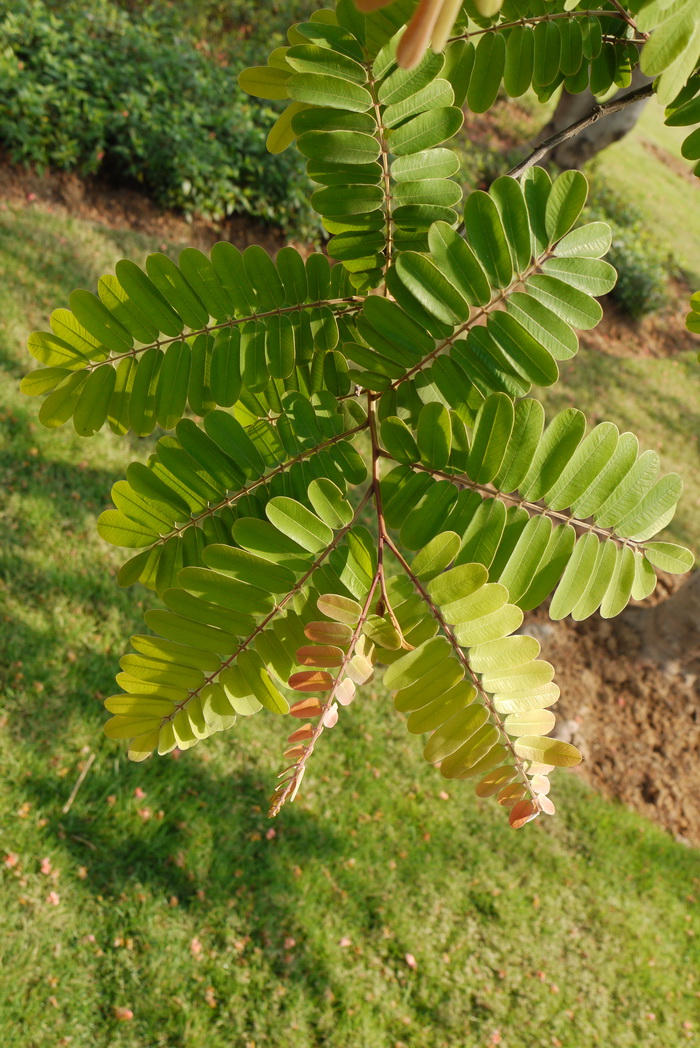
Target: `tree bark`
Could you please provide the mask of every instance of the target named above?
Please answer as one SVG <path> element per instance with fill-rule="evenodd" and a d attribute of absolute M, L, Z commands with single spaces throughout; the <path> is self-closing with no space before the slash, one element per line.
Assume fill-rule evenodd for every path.
<path fill-rule="evenodd" d="M 641 100 L 614 114 L 605 116 L 573 138 L 553 150 L 549 158 L 564 169 L 580 168 L 590 159 L 603 149 L 624 137 L 635 125 L 647 101 Z M 564 89 L 552 118 L 538 136 L 537 143 L 542 142 L 590 113 L 598 102 L 590 89 L 578 94 L 571 94 Z M 633 72 L 630 86 L 614 94 L 614 98 L 651 83 L 653 78 L 645 76 L 638 68 Z"/>

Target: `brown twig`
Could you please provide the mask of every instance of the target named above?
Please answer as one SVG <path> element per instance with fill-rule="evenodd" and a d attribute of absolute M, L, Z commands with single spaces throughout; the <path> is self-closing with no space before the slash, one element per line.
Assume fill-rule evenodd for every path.
<path fill-rule="evenodd" d="M 503 492 L 489 485 L 477 483 L 464 474 L 452 473 L 436 470 L 418 463 L 412 463 L 411 468 L 431 475 L 442 480 L 447 479 L 460 488 L 472 490 L 489 498 L 497 498 L 523 508 L 532 516 L 537 515 L 549 518 L 580 529 L 582 533 L 592 533 L 604 540 L 614 541 L 618 546 L 628 546 L 642 550 L 646 549 L 646 543 L 629 538 L 622 538 L 616 535 L 613 530 L 601 527 L 592 522 L 576 518 L 572 514 L 554 510 L 534 502 L 529 501 L 517 494 Z M 381 455 L 396 461 L 387 453 L 382 451 Z"/>
<path fill-rule="evenodd" d="M 386 129 L 383 124 L 381 108 L 376 92 L 376 83 L 371 74 L 371 66 L 367 66 L 368 76 L 368 86 L 373 102 L 373 106 L 377 128 L 377 138 L 380 148 L 384 187 L 385 214 L 387 225 L 384 274 L 385 278 L 393 257 L 393 248 L 394 230 L 392 212 L 393 202 L 391 188 L 391 177 L 388 146 L 386 138 Z M 388 289 L 384 278 L 384 295 L 388 296 Z"/>
<path fill-rule="evenodd" d="M 383 511 L 379 471 L 379 460 L 385 454 L 380 447 L 376 425 L 374 398 L 368 394 L 368 420 L 372 451 L 372 487 L 378 520 L 383 520 Z M 412 650 L 412 646 L 405 640 L 403 633 L 390 601 L 386 584 L 384 561 L 384 551 L 385 543 L 383 531 L 381 526 L 378 531 L 378 568 L 383 602 L 390 619 L 401 641 L 401 647 L 407 650 Z"/>
<path fill-rule="evenodd" d="M 644 40 L 648 39 L 650 34 L 639 29 L 636 23 L 630 14 L 618 0 L 608 0 L 614 6 L 621 16 L 634 31 L 635 33 L 639 33 Z"/>
<path fill-rule="evenodd" d="M 471 313 L 467 320 L 458 326 L 451 336 L 437 343 L 436 348 L 422 358 L 420 362 L 407 370 L 405 374 L 391 384 L 391 388 L 395 389 L 412 376 L 434 360 L 443 350 L 449 347 L 465 333 L 475 327 L 480 319 L 490 314 L 499 304 L 507 299 L 519 285 L 523 283 L 531 276 L 551 257 L 552 251 L 548 249 L 534 260 L 522 274 L 516 273 L 512 281 L 506 288 L 500 289 L 496 295 L 485 305 Z M 456 231 L 460 234 L 464 234 L 464 220 Z"/>
<path fill-rule="evenodd" d="M 150 550 L 167 542 L 170 538 L 181 534 L 190 528 L 197 525 L 208 517 L 212 517 L 221 510 L 233 505 L 240 499 L 248 495 L 259 487 L 266 484 L 279 474 L 287 472 L 292 466 L 345 439 L 367 428 L 368 423 L 364 422 L 353 428 L 331 438 L 302 452 L 298 455 L 284 462 L 232 494 L 209 506 L 200 513 L 192 515 L 188 521 L 179 527 L 174 527 L 166 534 L 160 537 L 149 546 L 143 548 Z"/>
<path fill-rule="evenodd" d="M 603 104 L 596 105 L 589 114 L 549 138 L 535 148 L 530 155 L 510 170 L 507 174 L 515 178 L 519 178 L 554 148 L 576 136 L 584 130 L 602 118 L 620 111 L 640 101 L 647 100 L 653 93 L 653 85 L 649 84 Z"/>
<path fill-rule="evenodd" d="M 570 11 L 562 11 L 518 19 L 514 21 L 498 23 L 488 27 L 466 32 L 450 38 L 448 42 L 451 43 L 457 40 L 470 40 L 472 37 L 517 27 L 535 25 L 544 21 L 548 22 L 561 19 L 568 20 L 593 17 L 600 18 L 617 18 L 622 19 L 638 31 L 636 25 L 620 5 L 616 4 L 619 10 L 584 10 L 578 9 Z M 615 4 L 615 0 L 610 1 Z"/>
<path fill-rule="evenodd" d="M 255 322 L 277 315 L 289 314 L 317 308 L 323 306 L 334 308 L 352 305 L 360 307 L 362 300 L 354 296 L 343 298 L 322 300 L 312 303 L 300 303 L 242 317 L 231 317 L 225 321 L 184 332 L 175 336 L 156 340 L 150 343 L 135 347 L 124 353 L 111 355 L 103 360 L 90 362 L 83 370 L 89 372 L 106 365 L 113 365 L 127 357 L 136 357 L 153 348 L 159 348 L 204 334 L 208 335 L 228 328 L 231 329 L 249 322 Z"/>
<path fill-rule="evenodd" d="M 62 809 L 63 814 L 67 814 L 71 807 L 79 790 L 96 758 L 95 752 L 90 754 L 75 784 L 67 801 Z"/>

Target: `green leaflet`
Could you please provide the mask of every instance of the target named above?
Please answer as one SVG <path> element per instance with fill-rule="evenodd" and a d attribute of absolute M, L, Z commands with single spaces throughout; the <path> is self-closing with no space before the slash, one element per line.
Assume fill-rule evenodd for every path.
<path fill-rule="evenodd" d="M 391 164 L 391 176 L 398 183 L 409 181 L 418 181 L 424 179 L 447 178 L 456 174 L 459 169 L 459 163 L 458 159 L 452 150 L 442 147 L 438 147 L 400 157 L 396 157 Z"/>
<path fill-rule="evenodd" d="M 289 77 L 285 84 L 287 95 L 298 102 L 361 113 L 370 109 L 372 105 L 371 95 L 365 88 L 352 81 L 337 76 L 313 73 L 298 73 Z"/>
<path fill-rule="evenodd" d="M 419 461 L 420 453 L 418 446 L 408 426 L 399 417 L 391 416 L 381 422 L 381 436 L 383 445 L 394 459 L 399 462 L 411 463 Z"/>
<path fill-rule="evenodd" d="M 409 549 L 420 549 L 438 531 L 446 519 L 451 520 L 451 512 L 458 498 L 457 490 L 449 481 L 444 480 L 431 485 L 416 507 L 405 519 L 400 529 L 400 541 L 402 546 Z"/>
<path fill-rule="evenodd" d="M 607 223 L 599 222 L 593 222 L 568 232 L 555 247 L 555 254 L 560 257 L 573 257 L 600 258 L 609 251 L 611 240 L 611 231 Z"/>
<path fill-rule="evenodd" d="M 386 106 L 396 105 L 425 88 L 428 84 L 432 82 L 441 70 L 443 63 L 443 55 L 427 52 L 421 62 L 413 70 L 406 70 L 398 68 L 388 76 L 381 85 L 378 92 L 379 101 Z"/>
<path fill-rule="evenodd" d="M 511 400 L 503 394 L 496 394 L 485 401 L 478 413 L 474 428 L 467 466 L 467 472 L 475 482 L 483 484 L 490 482 L 498 473 L 502 465 L 503 455 L 512 434 L 514 422 L 514 412 Z"/>
<path fill-rule="evenodd" d="M 533 31 L 530 27 L 514 27 L 507 39 L 503 79 L 505 90 L 512 98 L 519 97 L 525 93 L 531 85 L 533 80 L 535 44 Z"/>
<path fill-rule="evenodd" d="M 542 268 L 545 273 L 550 274 L 593 296 L 599 296 L 607 294 L 615 285 L 617 277 L 616 271 L 609 263 L 596 259 L 553 258 L 545 261 Z"/>
<path fill-rule="evenodd" d="M 208 569 L 195 567 L 185 567 L 178 575 L 178 582 L 191 593 L 201 599 L 232 610 L 244 609 L 253 614 L 262 614 L 272 609 L 273 601 L 265 591 L 256 586 L 241 582 L 222 573 Z"/>
<path fill-rule="evenodd" d="M 445 222 L 437 222 L 430 227 L 428 241 L 431 253 L 441 272 L 454 286 L 470 306 L 484 305 L 489 302 L 491 295 L 488 279 L 477 257 L 463 238 Z M 528 258 L 529 256 L 529 235 L 528 237 Z"/>
<path fill-rule="evenodd" d="M 385 110 L 383 116 L 383 123 L 385 127 L 390 128 L 397 127 L 413 116 L 430 110 L 452 106 L 454 102 L 454 93 L 450 84 L 444 80 L 438 79 L 433 81 L 420 90 L 400 101 L 388 106 Z"/>
<path fill-rule="evenodd" d="M 585 417 L 575 409 L 565 409 L 556 416 L 546 429 L 529 471 L 521 486 L 525 497 L 531 501 L 536 501 L 548 494 L 552 489 L 580 443 L 585 429 Z"/>
<path fill-rule="evenodd" d="M 515 179 L 505 176 L 495 180 L 491 187 L 490 191 L 500 215 L 506 239 L 509 245 L 514 271 L 521 274 L 530 263 L 531 253 L 529 218 L 525 201 L 520 186 Z"/>
<path fill-rule="evenodd" d="M 554 180 L 548 199 L 545 214 L 545 223 L 550 243 L 560 240 L 573 226 L 581 213 L 587 197 L 588 188 L 586 180 L 582 173 L 578 171 L 563 172 Z"/>
<path fill-rule="evenodd" d="M 289 72 L 284 70 L 265 66 L 259 66 L 243 70 L 239 76 L 239 86 L 248 93 L 264 99 L 274 100 L 287 98 L 288 94 L 286 86 L 290 76 Z"/>
<path fill-rule="evenodd" d="M 561 49 L 559 65 L 562 74 L 568 78 L 578 73 L 581 68 L 583 60 L 583 37 L 579 20 L 574 19 L 560 21 L 559 30 L 561 41 Z"/>
<path fill-rule="evenodd" d="M 506 309 L 533 338 L 556 360 L 570 359 L 578 350 L 578 338 L 572 328 L 549 308 L 529 295 L 521 292 L 513 292 L 508 298 Z"/>
<path fill-rule="evenodd" d="M 580 762 L 581 756 L 573 746 L 555 739 L 525 736 L 519 739 L 515 744 L 515 749 L 519 756 L 542 763 L 552 764 L 556 767 L 569 767 L 574 766 Z"/>
<path fill-rule="evenodd" d="M 284 534 L 290 537 L 303 548 L 313 553 L 319 551 L 329 545 L 333 537 L 333 531 L 317 517 L 303 506 L 292 499 L 281 497 L 270 500 L 266 508 L 267 515 L 272 524 Z"/>
<path fill-rule="evenodd" d="M 472 701 L 476 693 L 474 688 L 467 683 L 460 681 L 454 686 L 436 696 L 431 702 L 412 712 L 407 721 L 407 730 L 413 734 L 423 734 L 436 729 L 464 710 L 465 706 Z M 455 660 L 450 660 L 450 664 L 457 665 Z"/>
<path fill-rule="evenodd" d="M 545 86 L 551 83 L 556 77 L 559 71 L 561 55 L 561 37 L 558 25 L 554 22 L 542 21 L 535 25 L 533 33 L 534 41 L 533 82 L 534 86 Z"/>
<path fill-rule="evenodd" d="M 111 351 L 122 353 L 132 348 L 133 344 L 132 336 L 105 306 L 98 297 L 85 290 L 76 290 L 69 296 L 70 307 L 76 319 L 96 340 L 98 344 Z"/>
<path fill-rule="evenodd" d="M 428 582 L 443 572 L 455 558 L 460 546 L 460 536 L 453 532 L 443 532 L 432 539 L 419 551 L 413 559 L 411 567 L 414 573 L 420 578 Z"/>
<path fill-rule="evenodd" d="M 449 106 L 434 109 L 416 116 L 389 132 L 389 143 L 391 151 L 397 157 L 418 153 L 439 145 L 453 137 L 463 124 L 463 112 L 456 107 Z"/>
<path fill-rule="evenodd" d="M 512 260 L 502 222 L 497 207 L 489 195 L 481 191 L 475 191 L 468 196 L 465 204 L 464 215 L 467 239 L 493 287 L 503 288 L 509 284 L 513 275 Z"/>
<path fill-rule="evenodd" d="M 308 494 L 312 505 L 316 513 L 323 523 L 333 529 L 338 529 L 350 523 L 353 516 L 352 507 L 344 499 L 340 488 L 327 478 L 319 478 L 309 485 Z"/>
<path fill-rule="evenodd" d="M 477 44 L 475 58 L 467 92 L 467 104 L 473 113 L 482 113 L 490 109 L 494 102 L 504 73 L 506 62 L 506 44 L 502 34 L 490 33 L 482 36 Z"/>
<path fill-rule="evenodd" d="M 490 316 L 487 326 L 488 333 L 504 355 L 514 372 L 530 382 L 544 386 L 552 385 L 557 380 L 559 373 L 556 363 L 543 345 L 513 316 L 506 312 L 499 311 Z"/>
<path fill-rule="evenodd" d="M 689 11 L 681 10 L 662 20 L 644 47 L 641 58 L 641 69 L 647 76 L 655 76 L 661 73 L 681 57 L 693 38 L 694 22 L 694 5 L 688 5 Z M 645 29 L 649 23 L 650 14 L 646 14 L 646 20 L 642 19 Z"/>
<path fill-rule="evenodd" d="M 182 317 L 172 308 L 156 286 L 140 268 L 128 260 L 122 260 L 115 266 L 116 278 L 126 294 L 140 311 L 145 314 L 166 336 L 175 337 L 181 333 L 184 325 Z"/>
<path fill-rule="evenodd" d="M 646 556 L 650 563 L 662 570 L 672 573 L 682 573 L 690 570 L 693 566 L 695 558 L 691 552 L 674 544 L 662 542 L 646 542 Z"/>
<path fill-rule="evenodd" d="M 416 439 L 423 463 L 437 470 L 444 468 L 449 460 L 451 445 L 451 423 L 449 414 L 443 405 L 436 403 L 429 403 L 424 406 L 420 412 L 416 434 Z"/>
<path fill-rule="evenodd" d="M 552 310 L 571 326 L 587 330 L 597 325 L 602 317 L 602 309 L 596 301 L 585 293 L 577 290 L 561 280 L 552 276 L 535 274 L 526 283 L 526 290 L 534 297 Z"/>
<path fill-rule="evenodd" d="M 87 366 L 89 358 L 70 344 L 48 332 L 37 332 L 29 337 L 28 348 L 33 357 L 49 367 L 73 370 L 78 370 Z"/>
<path fill-rule="evenodd" d="M 102 428 L 107 418 L 116 382 L 116 372 L 112 366 L 91 372 L 82 388 L 74 410 L 73 418 L 76 432 L 81 436 L 86 437 L 91 436 Z"/>
<path fill-rule="evenodd" d="M 362 85 L 367 82 L 367 74 L 362 65 L 348 56 L 328 48 L 313 44 L 290 47 L 286 52 L 285 57 L 286 63 L 294 70 L 298 72 L 308 72 L 328 75 L 341 78 Z"/>
<path fill-rule="evenodd" d="M 311 160 L 322 160 L 328 163 L 357 165 L 371 163 L 379 157 L 380 147 L 376 139 L 370 135 L 357 131 L 308 131 L 298 139 L 299 150 Z"/>
<path fill-rule="evenodd" d="M 431 763 L 441 761 L 457 750 L 488 720 L 487 710 L 481 705 L 472 705 L 447 720 L 434 731 L 424 750 L 424 758 Z"/>
<path fill-rule="evenodd" d="M 177 311 L 187 326 L 194 329 L 207 325 L 209 313 L 177 265 L 167 256 L 161 253 L 155 253 L 148 256 L 146 262 L 146 269 L 148 276 L 167 302 L 177 304 Z"/>
<path fill-rule="evenodd" d="M 446 279 L 429 259 L 413 251 L 404 251 L 399 256 L 396 266 L 396 271 L 401 281 L 421 305 L 439 320 L 449 324 L 455 324 L 468 318 L 469 310 L 467 302 L 452 284 Z"/>
<path fill-rule="evenodd" d="M 139 342 L 146 344 L 156 338 L 159 331 L 139 309 L 114 275 L 104 275 L 98 282 L 98 292 L 100 299 L 117 321 Z"/>
<path fill-rule="evenodd" d="M 203 555 L 204 563 L 210 568 L 228 575 L 243 582 L 260 587 L 272 593 L 285 593 L 293 586 L 295 579 L 293 572 L 286 568 L 268 561 L 236 547 L 213 544 L 206 548 Z"/>

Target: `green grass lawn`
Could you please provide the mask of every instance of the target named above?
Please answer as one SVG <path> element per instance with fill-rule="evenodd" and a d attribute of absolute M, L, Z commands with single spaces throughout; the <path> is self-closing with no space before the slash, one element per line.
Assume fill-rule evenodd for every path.
<path fill-rule="evenodd" d="M 604 420 L 614 421 L 621 431 L 630 430 L 638 436 L 641 449 L 651 448 L 659 453 L 663 471 L 676 470 L 684 479 L 684 493 L 673 521 L 663 534 L 667 540 L 688 546 L 700 553 L 700 370 L 696 352 L 679 353 L 675 359 L 621 357 L 583 348 L 576 357 L 560 366 L 561 383 L 549 390 L 538 392 L 549 413 L 571 406 L 579 407 L 586 415 L 591 425 Z"/>
<path fill-rule="evenodd" d="M 261 1048 L 444 1048 L 665 1048 L 698 1043 L 700 1027 L 700 858 L 651 824 L 596 795 L 573 773 L 556 775 L 557 816 L 514 833 L 495 804 L 476 800 L 469 784 L 448 784 L 422 762 L 420 740 L 410 738 L 381 689 L 358 699 L 320 746 L 298 802 L 270 824 L 265 805 L 281 761 L 286 726 L 267 714 L 180 755 L 130 766 L 121 747 L 102 737 L 103 706 L 129 633 L 140 629 L 145 590 L 119 590 L 113 578 L 121 557 L 95 535 L 95 519 L 128 461 L 147 455 L 150 440 L 117 440 L 108 431 L 85 443 L 67 428 L 49 433 L 36 423 L 36 404 L 18 395 L 26 335 L 77 286 L 88 287 L 125 252 L 138 260 L 152 246 L 139 236 L 105 230 L 31 209 L 0 211 L 0 470 L 3 537 L 0 567 L 0 641 L 3 702 L 0 801 L 0 1029 L 11 1048 Z M 606 398 L 619 422 L 636 421 L 635 395 L 667 406 L 657 421 L 666 466 L 688 464 L 687 418 L 672 426 L 667 420 L 686 403 L 692 375 L 688 365 L 648 374 L 648 362 L 616 361 L 618 386 L 580 357 L 565 378 L 593 407 Z M 61 811 L 90 752 L 97 756 L 68 814 Z M 683 532 L 699 534 L 692 505 L 680 519 Z"/>
<path fill-rule="evenodd" d="M 625 198 L 632 199 L 648 221 L 650 229 L 667 248 L 678 265 L 687 272 L 688 278 L 695 287 L 700 287 L 700 190 L 697 179 L 689 177 L 693 164 L 680 158 L 680 147 L 690 128 L 668 128 L 663 122 L 664 109 L 653 99 L 646 105 L 635 131 L 603 152 L 594 163 L 595 173 Z M 670 163 L 664 159 L 664 152 L 672 156 Z"/>

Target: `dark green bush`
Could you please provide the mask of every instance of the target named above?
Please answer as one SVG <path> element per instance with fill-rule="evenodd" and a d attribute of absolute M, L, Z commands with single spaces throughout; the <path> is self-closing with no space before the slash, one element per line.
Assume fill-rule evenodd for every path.
<path fill-rule="evenodd" d="M 663 308 L 669 300 L 668 281 L 674 269 L 673 261 L 655 238 L 647 232 L 644 216 L 639 210 L 604 184 L 596 188 L 591 201 L 591 216 L 607 221 L 611 225 L 613 235 L 612 246 L 607 258 L 618 272 L 618 281 L 610 295 L 631 318 L 636 319 Z"/>
<path fill-rule="evenodd" d="M 207 22 L 189 24 L 183 16 L 197 5 L 179 7 L 157 3 L 128 10 L 109 1 L 51 4 L 41 0 L 0 0 L 0 141 L 15 163 L 93 174 L 99 172 L 116 179 L 139 182 L 159 204 L 216 221 L 233 212 L 246 213 L 289 229 L 308 231 L 311 217 L 303 194 L 307 181 L 295 152 L 272 158 L 266 153 L 265 138 L 276 115 L 270 107 L 252 102 L 237 87 L 237 72 L 245 60 L 245 41 L 238 56 L 232 46 L 216 51 L 197 36 Z M 274 34 L 274 22 L 268 26 L 265 7 L 258 5 L 256 30 Z M 201 16 L 226 4 L 202 4 Z"/>

